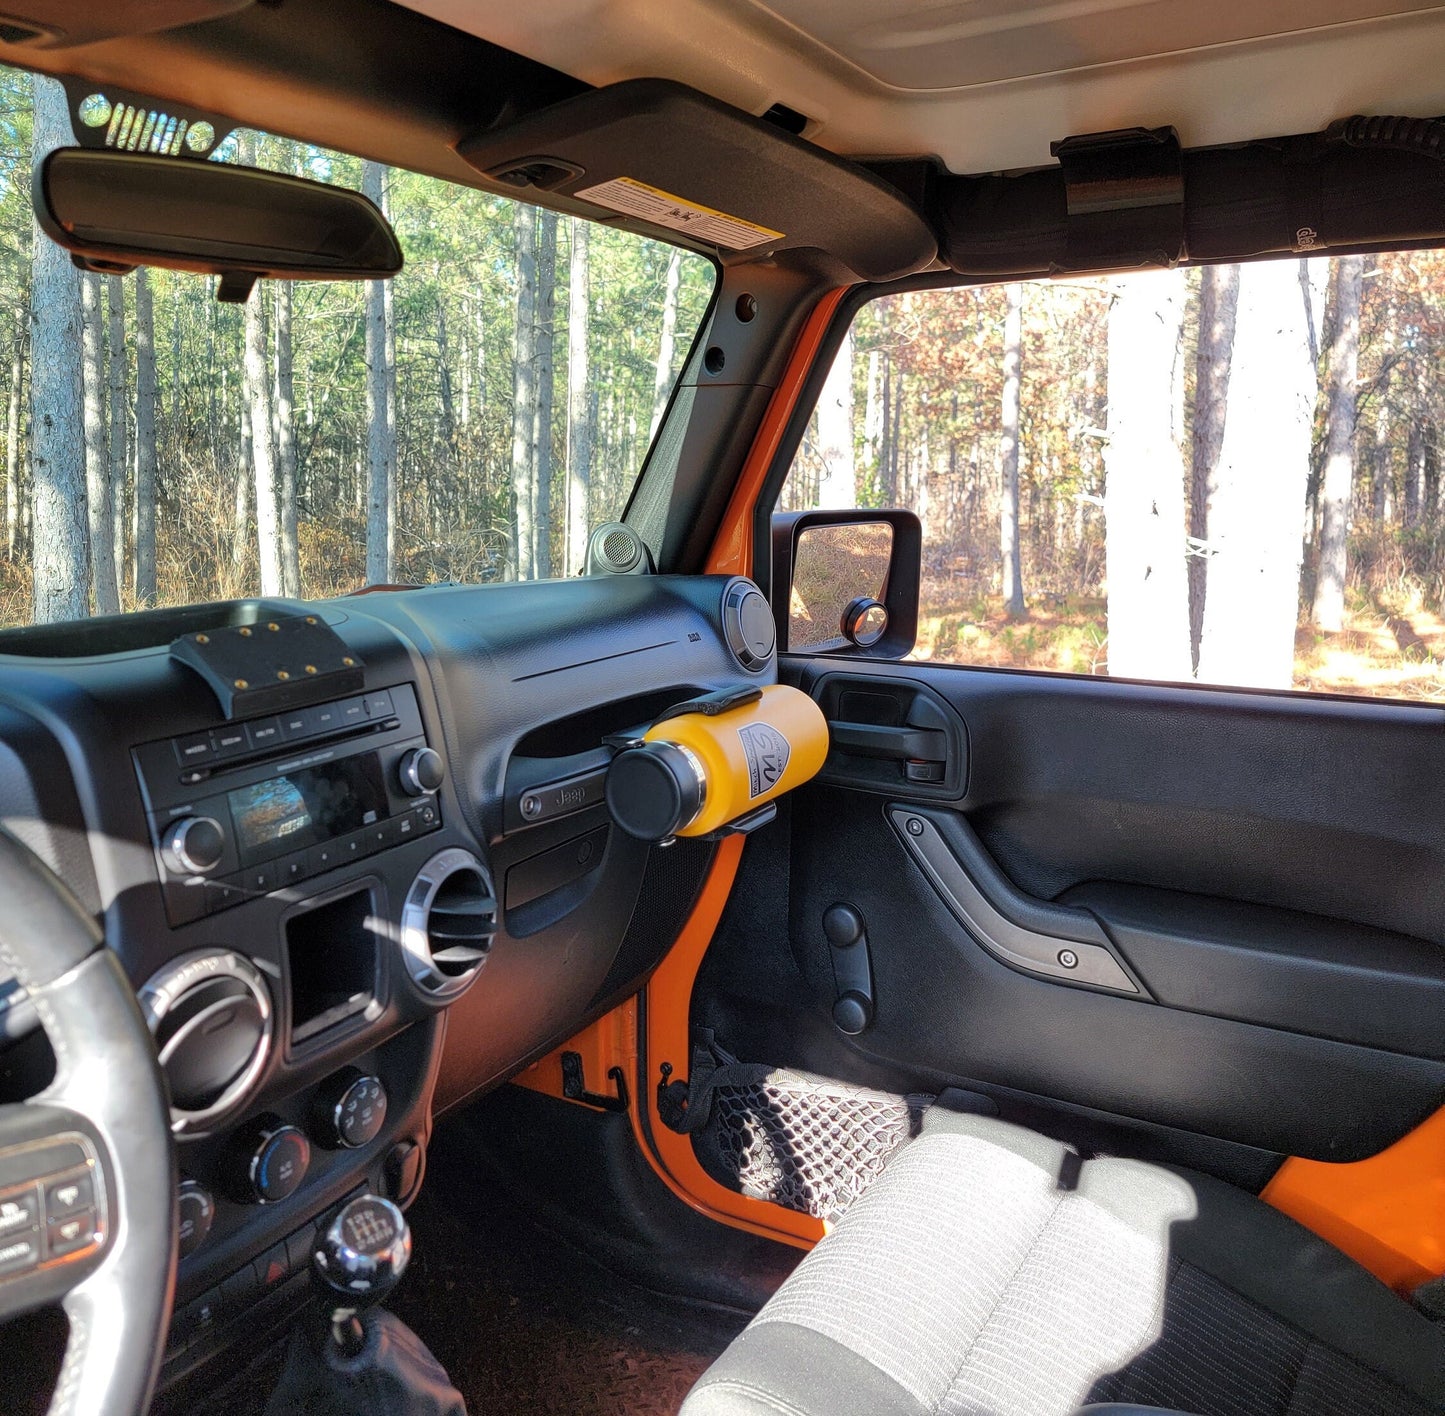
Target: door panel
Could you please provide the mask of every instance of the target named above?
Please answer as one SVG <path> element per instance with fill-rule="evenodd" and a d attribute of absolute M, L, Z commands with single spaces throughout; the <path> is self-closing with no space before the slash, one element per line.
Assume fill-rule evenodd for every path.
<path fill-rule="evenodd" d="M 1379 1152 L 1445 1100 L 1445 810 L 1445 713 L 1417 706 L 1137 685 L 935 666 L 847 664 L 851 701 L 899 699 L 920 688 L 960 725 L 961 785 L 909 782 L 904 761 L 870 758 L 889 772 L 856 773 L 858 738 L 848 736 L 820 782 L 795 794 L 787 861 L 790 962 L 802 978 L 790 997 L 776 985 L 787 964 L 759 958 L 781 942 L 750 933 L 753 965 L 774 975 L 752 1045 L 789 1038 L 789 1062 L 892 1086 L 976 1085 L 1137 1122 L 1271 1152 L 1342 1161 Z M 847 1039 L 824 1022 L 836 988 L 821 916 L 837 902 L 853 906 L 865 926 L 872 969 L 873 1023 Z M 784 676 L 819 696 L 833 717 L 844 700 L 825 683 L 844 668 L 836 661 L 793 659 Z M 1060 950 L 1117 958 L 1121 979 L 1058 965 Z M 904 824 L 912 815 L 945 852 L 930 870 Z M 739 1013 L 738 981 L 720 964 L 715 987 L 734 996 L 715 1011 Z"/>

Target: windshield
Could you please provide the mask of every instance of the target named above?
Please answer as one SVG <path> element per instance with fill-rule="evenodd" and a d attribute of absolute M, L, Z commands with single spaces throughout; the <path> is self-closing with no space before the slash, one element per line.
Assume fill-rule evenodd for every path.
<path fill-rule="evenodd" d="M 589 529 L 620 516 L 712 293 L 716 268 L 704 257 L 623 232 L 289 140 L 241 130 L 218 147 L 214 156 L 366 191 L 393 219 L 407 263 L 393 283 L 261 282 L 244 307 L 217 303 L 212 279 L 144 268 L 125 278 L 84 274 L 34 227 L 29 194 L 33 161 L 73 139 L 64 92 L 56 82 L 0 67 L 0 358 L 5 480 L 0 568 L 0 627 L 78 618 L 91 614 L 258 594 L 327 597 L 376 583 L 480 582 L 579 574 Z M 102 123 L 111 111 L 103 96 L 82 111 Z"/>

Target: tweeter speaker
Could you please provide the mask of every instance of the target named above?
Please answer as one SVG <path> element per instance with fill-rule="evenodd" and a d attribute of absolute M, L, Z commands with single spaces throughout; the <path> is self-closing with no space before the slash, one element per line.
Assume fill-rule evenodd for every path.
<path fill-rule="evenodd" d="M 586 575 L 646 575 L 652 572 L 652 560 L 646 544 L 635 530 L 621 522 L 609 522 L 596 527 L 589 540 L 586 562 Z"/>

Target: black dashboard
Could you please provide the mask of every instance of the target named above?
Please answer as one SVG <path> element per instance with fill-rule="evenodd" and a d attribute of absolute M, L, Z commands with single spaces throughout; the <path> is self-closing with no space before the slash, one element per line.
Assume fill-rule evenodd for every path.
<path fill-rule="evenodd" d="M 703 881 L 714 848 L 704 840 L 650 847 L 612 826 L 601 795 L 612 738 L 643 727 L 670 705 L 707 691 L 776 680 L 772 646 L 741 646 L 731 615 L 739 583 L 726 577 L 620 577 L 477 587 L 439 586 L 318 603 L 238 602 L 0 635 L 0 823 L 47 861 L 97 919 L 135 986 L 168 1079 L 177 1154 L 181 1265 L 165 1381 L 295 1303 L 317 1218 L 363 1185 L 407 1202 L 420 1186 L 435 1113 L 510 1076 L 636 988 L 675 937 Z M 180 638 L 248 634 L 300 614 L 335 634 L 350 674 L 294 686 L 275 711 L 241 711 L 170 649 Z M 0 1041 L 12 1060 L 37 1039 L 22 993 L 0 978 Z"/>

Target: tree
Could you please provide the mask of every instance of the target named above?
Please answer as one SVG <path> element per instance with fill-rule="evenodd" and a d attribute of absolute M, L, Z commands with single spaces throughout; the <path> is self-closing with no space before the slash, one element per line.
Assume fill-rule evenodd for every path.
<path fill-rule="evenodd" d="M 1238 301 L 1239 271 L 1238 265 L 1207 265 L 1201 272 L 1193 407 L 1190 482 L 1189 535 L 1192 543 L 1188 560 L 1190 653 L 1193 665 L 1197 667 L 1204 620 L 1209 550 L 1209 513 L 1214 493 L 1227 404 Z"/>
<path fill-rule="evenodd" d="M 106 380 L 101 275 L 89 272 L 81 274 L 83 422 L 91 584 L 97 614 L 115 614 L 120 608 L 115 569 L 114 546 L 114 506 L 110 480 L 105 403 Z"/>
<path fill-rule="evenodd" d="M 113 514 L 113 546 L 116 584 L 119 588 L 125 581 L 126 496 L 128 437 L 126 385 L 125 310 L 125 287 L 121 276 L 106 277 L 107 297 L 107 371 L 109 480 Z"/>
<path fill-rule="evenodd" d="M 393 293 L 390 281 L 367 282 L 365 328 L 367 456 L 368 460 L 366 581 L 373 584 L 390 583 L 395 577 L 395 544 L 397 496 L 396 361 Z M 366 162 L 363 169 L 363 192 L 384 212 L 390 211 L 387 184 L 388 169 L 382 164 Z"/>
<path fill-rule="evenodd" d="M 81 312 L 78 274 L 66 253 L 35 227 L 32 236 L 31 287 L 32 567 L 33 613 L 37 622 L 82 618 L 88 611 L 89 589 L 85 441 L 83 417 Z M 50 150 L 73 142 L 66 97 L 60 83 L 37 75 L 33 76 L 32 164 L 36 166 Z"/>
<path fill-rule="evenodd" d="M 25 371 L 26 328 L 24 316 L 17 312 L 11 354 L 6 427 L 6 499 L 5 508 L 7 557 L 14 559 L 19 548 L 22 497 L 21 472 L 23 465 L 20 452 L 22 434 L 21 409 Z"/>
<path fill-rule="evenodd" d="M 675 352 L 675 342 L 680 283 L 682 251 L 674 246 L 670 251 L 665 277 L 660 336 L 658 341 L 654 377 L 652 411 L 649 427 L 649 443 L 654 436 L 665 412 L 672 385 L 672 368 Z"/>
<path fill-rule="evenodd" d="M 572 225 L 569 266 L 568 371 L 568 403 L 567 407 L 565 573 L 571 577 L 584 571 L 589 530 L 589 495 L 593 434 L 592 400 L 589 385 L 589 335 L 591 292 L 589 253 L 589 226 L 579 222 Z"/>
<path fill-rule="evenodd" d="M 822 389 L 817 409 L 817 453 L 823 469 L 815 505 L 827 509 L 848 509 L 857 505 L 853 433 L 853 413 L 854 337 L 850 328 L 840 345 Z"/>
<path fill-rule="evenodd" d="M 297 461 L 295 430 L 294 377 L 292 326 L 292 281 L 278 281 L 274 302 L 275 392 L 273 408 L 279 504 L 280 545 L 283 594 L 298 598 L 302 592 L 299 556 Z"/>
<path fill-rule="evenodd" d="M 536 374 L 536 306 L 537 250 L 535 209 L 519 203 L 514 214 L 516 281 L 511 473 L 514 505 L 513 534 L 516 579 L 529 580 L 536 577 L 534 512 L 536 504 L 535 462 Z"/>
<path fill-rule="evenodd" d="M 1338 632 L 1343 628 L 1349 515 L 1354 479 L 1356 406 L 1363 257 L 1346 255 L 1333 263 L 1335 317 L 1324 392 L 1326 403 L 1326 440 L 1318 566 L 1313 607 L 1314 622 L 1326 632 Z"/>
<path fill-rule="evenodd" d="M 142 266 L 135 273 L 136 378 L 134 513 L 134 554 L 136 598 L 142 606 L 155 604 L 158 590 L 156 529 L 157 477 L 156 423 L 157 385 L 153 311 L 150 276 L 146 267 Z"/>
<path fill-rule="evenodd" d="M 1182 272 L 1150 271 L 1117 279 L 1108 315 L 1108 436 L 1104 454 L 1108 620 L 1108 667 L 1110 675 L 1162 679 L 1188 678 L 1191 673 L 1184 525 L 1183 468 L 1173 420 L 1173 391 L 1181 350 L 1185 295 Z"/>
<path fill-rule="evenodd" d="M 533 497 L 534 575 L 540 579 L 551 576 L 551 524 L 552 424 L 554 389 L 553 359 L 555 318 L 557 225 L 557 213 L 543 209 L 538 216 L 535 360 L 535 405 L 533 443 Z"/>
<path fill-rule="evenodd" d="M 1002 372 L 1003 380 L 999 444 L 1001 498 L 1000 511 L 1000 549 L 1002 561 L 1002 591 L 1008 618 L 1018 621 L 1027 614 L 1023 589 L 1019 513 L 1020 370 L 1021 366 L 1023 287 L 1018 282 L 1005 286 L 1005 315 L 1003 328 Z"/>
<path fill-rule="evenodd" d="M 1241 272 L 1230 392 L 1211 519 L 1211 556 L 1198 677 L 1214 683 L 1279 688 L 1292 683 L 1301 557 L 1301 540 L 1316 385 L 1310 345 L 1313 314 L 1303 292 L 1297 263 L 1281 259 L 1246 265 Z"/>

